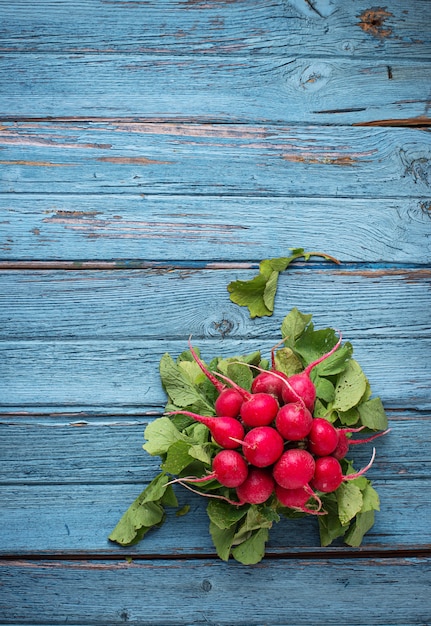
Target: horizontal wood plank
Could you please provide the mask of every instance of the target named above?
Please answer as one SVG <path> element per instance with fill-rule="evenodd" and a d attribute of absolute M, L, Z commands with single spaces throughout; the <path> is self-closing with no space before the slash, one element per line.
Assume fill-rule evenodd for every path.
<path fill-rule="evenodd" d="M 7 54 L 0 56 L 0 82 L 10 86 L 0 94 L 0 119 L 68 118 L 72 119 L 123 118 L 172 121 L 245 123 L 368 124 L 430 126 L 427 86 L 431 78 L 431 64 L 423 60 L 374 57 L 368 60 L 319 58 L 300 56 L 296 52 L 289 56 L 208 56 L 184 55 L 177 57 L 113 54 Z M 324 159 L 311 152 L 310 159 Z M 10 75 L 19 78 L 10 83 Z"/>
<path fill-rule="evenodd" d="M 187 338 L 167 341 L 163 338 L 147 340 L 54 340 L 2 341 L 2 380 L 3 388 L 0 410 L 4 412 L 90 412 L 95 411 L 130 413 L 141 413 L 152 408 L 160 409 L 167 401 L 160 382 L 158 364 L 164 352 L 168 351 L 174 358 L 187 348 Z M 430 339 L 415 340 L 409 337 L 392 339 L 372 338 L 359 338 L 354 342 L 355 356 L 369 379 L 375 395 L 380 396 L 387 408 L 426 410 L 431 409 L 428 373 L 424 365 L 427 361 L 431 347 Z M 246 339 L 227 341 L 214 339 L 200 341 L 202 356 L 207 361 L 216 356 L 234 356 L 253 352 L 257 349 L 268 355 L 275 341 L 266 339 L 258 342 Z"/>
<path fill-rule="evenodd" d="M 409 559 L 405 558 L 373 559 L 364 558 L 355 562 L 340 560 L 293 560 L 265 561 L 252 568 L 235 564 L 228 565 L 210 560 L 194 561 L 116 562 L 92 560 L 43 562 L 20 560 L 3 563 L 0 572 L 4 584 L 0 604 L 0 609 L 5 623 L 27 622 L 30 611 L 33 623 L 82 623 L 84 614 L 86 624 L 120 624 L 124 622 L 167 625 L 174 624 L 240 624 L 249 626 L 265 624 L 308 624 L 313 623 L 362 625 L 366 623 L 385 625 L 426 624 L 430 613 L 429 587 L 431 570 L 429 558 Z M 414 602 L 410 583 L 414 579 Z"/>
<path fill-rule="evenodd" d="M 430 220 L 430 202 L 425 197 L 409 198 L 372 198 L 336 197 L 330 198 L 227 196 L 182 196 L 134 194 L 110 195 L 102 193 L 81 195 L 66 192 L 62 195 L 54 193 L 38 194 L 0 193 L 0 261 L 42 259 L 48 261 L 97 259 L 102 260 L 113 259 L 127 267 L 130 259 L 156 260 L 170 263 L 174 260 L 210 262 L 247 261 L 289 255 L 289 247 L 303 246 L 305 250 L 322 250 L 344 261 L 413 263 L 428 263 L 431 256 L 431 244 L 428 236 Z M 5 174 L 11 166 L 17 178 L 33 168 L 15 164 L 4 168 Z M 342 181 L 344 176 L 342 167 L 338 174 Z M 307 193 L 308 182 L 300 193 Z"/>
<path fill-rule="evenodd" d="M 20 0 L 12 5 L 6 4 L 2 9 L 2 24 L 0 38 L 2 52 L 68 52 L 72 53 L 105 52 L 109 51 L 148 54 L 178 55 L 192 52 L 205 55 L 224 54 L 255 54 L 294 53 L 351 57 L 376 54 L 380 55 L 399 54 L 404 57 L 429 54 L 431 45 L 429 33 L 424 26 L 430 18 L 429 3 L 425 0 L 415 0 L 414 9 L 401 0 L 390 0 L 385 7 L 370 8 L 370 3 L 365 0 L 338 0 L 334 1 L 316 0 L 311 4 L 299 0 L 281 1 L 243 0 L 239 2 L 184 2 L 180 0 L 164 0 L 163 4 L 154 0 L 143 2 L 108 2 L 101 0 L 89 0 L 76 2 L 44 0 L 30 7 L 25 0 Z"/>
<path fill-rule="evenodd" d="M 101 194 L 130 193 L 146 195 L 251 196 L 370 198 L 423 198 L 429 193 L 430 183 L 429 161 L 431 154 L 431 134 L 416 129 L 340 127 L 335 134 L 332 127 L 301 126 L 289 128 L 275 126 L 199 125 L 152 123 L 63 123 L 35 122 L 10 124 L 0 133 L 0 176 L 3 181 L 3 202 L 9 193 Z"/>
<path fill-rule="evenodd" d="M 0 516 L 3 530 L 0 557 L 26 555 L 59 557 L 94 555 L 123 559 L 129 554 L 147 558 L 216 556 L 209 530 L 209 520 L 206 511 L 207 503 L 205 499 L 177 486 L 175 490 L 180 506 L 191 506 L 187 515 L 178 516 L 176 507 L 166 509 L 167 518 L 162 526 L 149 532 L 141 542 L 133 546 L 123 547 L 109 541 L 108 537 L 126 510 L 148 483 L 143 480 L 139 483 L 131 484 L 101 483 L 89 485 L 83 484 L 31 484 L 1 485 L 2 505 Z M 353 550 L 338 540 L 326 548 L 321 548 L 317 520 L 311 516 L 297 519 L 282 519 L 271 528 L 266 553 L 270 556 L 319 554 L 323 557 L 329 554 L 338 554 L 340 558 L 351 559 L 364 553 L 377 552 L 387 554 L 402 550 L 429 552 L 431 548 L 431 534 L 429 519 L 431 513 L 430 478 L 414 479 L 402 476 L 380 480 L 370 473 L 370 478 L 379 495 L 380 509 L 375 515 L 375 524 L 365 535 L 360 549 Z"/>
<path fill-rule="evenodd" d="M 36 485 L 52 484 L 130 483 L 147 484 L 160 470 L 160 458 L 151 456 L 142 449 L 145 427 L 153 420 L 152 416 L 130 419 L 119 417 L 115 419 L 63 420 L 51 418 L 12 418 L 0 417 L 0 426 L 2 434 L 2 449 L 0 453 L 0 483 Z M 371 444 L 351 445 L 349 455 L 358 470 L 369 462 L 374 445 L 377 451 L 377 456 L 368 474 L 371 478 L 380 480 L 401 479 L 425 479 L 430 473 L 430 460 L 425 452 L 431 447 L 431 417 L 405 413 L 400 415 L 390 412 L 389 417 L 391 432 Z"/>
<path fill-rule="evenodd" d="M 379 338 L 410 337 L 413 342 L 430 335 L 429 320 L 431 274 L 427 268 L 376 269 L 372 267 L 336 266 L 328 261 L 316 266 L 311 262 L 292 266 L 279 276 L 274 316 L 251 320 L 247 308 L 238 306 L 230 301 L 227 286 L 233 280 L 248 280 L 257 274 L 258 269 L 204 269 L 160 267 L 144 270 L 110 270 L 26 271 L 11 270 L 0 272 L 0 338 L 4 340 L 81 339 L 147 339 L 193 337 L 198 344 L 202 338 L 223 339 L 226 344 L 232 339 L 252 338 L 258 348 L 260 340 L 277 342 L 281 337 L 280 329 L 283 318 L 293 306 L 305 313 L 312 313 L 315 328 L 333 327 L 339 329 L 354 342 L 358 337 Z"/>

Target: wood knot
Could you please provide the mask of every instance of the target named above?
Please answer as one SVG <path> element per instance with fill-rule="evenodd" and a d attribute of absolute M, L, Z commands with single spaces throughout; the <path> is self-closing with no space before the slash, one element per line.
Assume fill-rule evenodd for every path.
<path fill-rule="evenodd" d="M 312 92 L 319 90 L 326 85 L 332 72 L 331 66 L 325 63 L 316 62 L 304 68 L 299 78 L 299 87 L 307 91 Z"/>
<path fill-rule="evenodd" d="M 234 326 L 234 324 L 229 320 L 224 318 L 221 321 L 217 321 L 213 322 L 213 327 L 214 327 L 216 331 L 218 331 L 223 338 L 230 334 Z"/>

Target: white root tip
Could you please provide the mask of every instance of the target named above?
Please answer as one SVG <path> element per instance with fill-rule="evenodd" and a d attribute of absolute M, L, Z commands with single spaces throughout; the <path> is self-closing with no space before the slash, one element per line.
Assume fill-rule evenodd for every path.
<path fill-rule="evenodd" d="M 357 472 L 353 474 L 349 474 L 344 477 L 344 480 L 354 480 L 354 479 L 359 477 L 366 473 L 371 467 L 375 459 L 376 454 L 376 450 L 374 447 L 373 450 L 372 456 L 368 464 L 360 470 Z"/>

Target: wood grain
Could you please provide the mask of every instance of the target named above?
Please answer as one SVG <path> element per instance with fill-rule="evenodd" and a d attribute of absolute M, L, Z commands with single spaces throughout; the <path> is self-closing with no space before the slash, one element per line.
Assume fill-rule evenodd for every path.
<path fill-rule="evenodd" d="M 0 133 L 0 171 L 7 193 L 105 194 L 128 193 L 142 194 L 218 196 L 279 196 L 395 198 L 422 197 L 429 193 L 430 181 L 429 163 L 431 140 L 430 133 L 409 128 L 340 127 L 335 134 L 331 127 L 298 126 L 286 128 L 270 125 L 253 127 L 216 125 L 212 127 L 162 124 L 86 123 L 79 124 L 35 122 L 12 125 Z"/>
<path fill-rule="evenodd" d="M 64 412 L 79 413 L 83 411 L 141 413 L 155 408 L 159 410 L 166 404 L 166 398 L 160 382 L 158 364 L 164 352 L 168 350 L 174 358 L 187 348 L 187 339 L 168 341 L 160 338 L 155 340 L 54 340 L 2 341 L 2 353 L 6 364 L 3 368 L 3 392 L 0 406 L 3 412 Z M 355 341 L 355 355 L 372 384 L 374 394 L 380 396 L 387 408 L 408 408 L 418 410 L 429 410 L 431 406 L 429 395 L 429 376 L 423 365 L 427 360 L 431 346 L 430 338 L 415 342 L 410 338 L 378 339 L 361 338 Z M 232 339 L 228 342 L 214 339 L 199 342 L 203 358 L 209 361 L 214 356 L 231 356 L 251 353 L 257 348 L 268 356 L 274 341 L 269 339 L 259 342 Z"/>
<path fill-rule="evenodd" d="M 0 281 L 2 285 L 0 316 L 0 338 L 7 340 L 47 340 L 76 339 L 80 340 L 177 339 L 185 341 L 191 334 L 199 346 L 201 339 L 213 339 L 227 345 L 230 339 L 253 340 L 257 350 L 263 342 L 279 341 L 282 319 L 294 306 L 305 313 L 312 313 L 315 328 L 333 327 L 341 329 L 345 337 L 353 342 L 361 338 L 394 338 L 408 337 L 417 343 L 430 335 L 428 306 L 431 276 L 427 268 L 382 268 L 345 265 L 336 266 L 328 261 L 319 264 L 316 256 L 315 263 L 296 263 L 279 276 L 274 316 L 251 320 L 247 308 L 237 306 L 230 301 L 227 286 L 233 280 L 248 280 L 257 274 L 257 269 L 222 269 L 165 266 L 139 270 L 57 270 L 24 271 L 12 270 L 0 272 Z"/>
<path fill-rule="evenodd" d="M 203 263 L 251 262 L 290 254 L 288 248 L 299 245 L 310 251 L 322 249 L 344 262 L 428 263 L 431 253 L 429 233 L 431 202 L 424 196 L 392 198 L 384 197 L 301 197 L 308 187 L 300 190 L 301 196 L 284 196 L 224 195 L 223 190 L 214 195 L 198 195 L 140 194 L 138 187 L 133 193 L 105 194 L 94 178 L 95 189 L 89 194 L 66 193 L 10 193 L 0 194 L 0 261 L 46 260 L 57 264 L 62 260 L 112 260 L 118 264 L 113 267 L 130 267 L 133 261 L 151 262 L 162 261 L 169 266 L 182 260 L 188 265 Z M 23 175 L 38 168 L 14 165 L 2 167 L 4 174 L 12 170 Z M 321 182 L 321 193 L 338 193 L 331 186 Z M 317 175 L 319 167 L 327 171 L 331 167 L 323 165 L 312 166 Z M 208 151 L 208 167 L 212 168 L 211 155 Z M 412 184 L 412 194 L 417 193 L 417 185 Z M 76 179 L 71 184 L 74 188 L 80 181 Z M 290 164 L 286 171 L 298 168 Z M 244 187 L 244 182 L 238 180 L 237 185 Z M 344 170 L 336 168 L 341 177 Z M 408 184 L 405 177 L 400 183 Z M 205 288 L 205 283 L 195 291 Z"/>
<path fill-rule="evenodd" d="M 147 54 L 162 54 L 168 57 L 192 53 L 208 56 L 218 54 L 258 55 L 279 53 L 325 55 L 349 58 L 376 54 L 383 56 L 394 54 L 404 57 L 426 56 L 430 50 L 429 32 L 423 27 L 430 19 L 429 3 L 425 0 L 415 0 L 414 7 L 402 0 L 392 0 L 385 10 L 375 6 L 373 10 L 367 0 L 349 0 L 328 2 L 323 0 L 308 3 L 300 0 L 274 1 L 241 0 L 241 2 L 184 2 L 180 0 L 165 0 L 162 6 L 156 0 L 112 2 L 97 0 L 78 1 L 73 3 L 43 0 L 29 10 L 25 0 L 18 0 L 13 6 L 6 4 L 2 9 L 1 52 L 63 52 L 87 54 L 91 52 L 121 52 Z"/>
<path fill-rule="evenodd" d="M 2 416 L 1 421 L 3 448 L 1 455 L 0 484 L 46 485 L 51 484 L 142 484 L 150 482 L 159 470 L 160 458 L 150 456 L 142 447 L 146 425 L 154 420 L 154 416 L 103 418 L 71 419 L 44 417 Z M 430 462 L 426 452 L 431 444 L 431 417 L 429 413 L 422 416 L 414 413 L 390 411 L 388 416 L 391 432 L 371 444 L 351 445 L 349 455 L 358 470 L 369 462 L 374 444 L 377 451 L 377 457 L 367 475 L 374 480 L 394 480 L 407 481 L 417 479 L 427 480 L 430 472 Z M 89 458 L 88 450 L 93 451 Z"/>
<path fill-rule="evenodd" d="M 215 551 L 208 529 L 209 520 L 206 511 L 206 500 L 179 487 L 175 489 L 180 506 L 187 505 L 191 508 L 185 516 L 177 516 L 177 509 L 167 509 L 167 518 L 163 526 L 150 532 L 140 544 L 124 548 L 110 542 L 107 538 L 125 511 L 146 486 L 143 474 L 141 481 L 133 483 L 105 483 L 28 484 L 2 485 L 2 507 L 3 539 L 0 551 L 0 558 L 21 558 L 25 556 L 59 558 L 66 557 L 107 556 L 121 563 L 129 555 L 149 559 L 199 558 L 205 556 L 215 560 Z M 303 559 L 312 554 L 322 557 L 336 556 L 349 562 L 353 570 L 361 556 L 374 553 L 386 556 L 402 553 L 429 555 L 431 548 L 429 517 L 431 513 L 430 488 L 429 478 L 415 479 L 400 476 L 394 479 L 378 479 L 373 475 L 372 482 L 379 494 L 381 510 L 376 512 L 374 525 L 364 538 L 361 548 L 354 550 L 337 540 L 327 548 L 321 548 L 316 518 L 283 519 L 271 528 L 267 551 L 268 555 L 275 558 L 295 555 Z"/>
<path fill-rule="evenodd" d="M 353 567 L 347 560 L 268 560 L 252 567 L 229 565 L 211 560 L 191 561 L 184 560 L 143 562 L 77 561 L 40 561 L 18 560 L 3 564 L 1 575 L 5 582 L 0 606 L 5 622 L 25 620 L 30 609 L 34 623 L 58 624 L 58 594 L 61 589 L 61 614 L 63 621 L 79 623 L 84 615 L 89 624 L 119 624 L 128 621 L 155 625 L 211 623 L 259 625 L 263 623 L 280 624 L 308 624 L 323 621 L 327 624 L 339 624 L 340 620 L 359 625 L 369 622 L 382 625 L 426 623 L 431 568 L 429 558 L 395 558 L 389 559 L 358 559 Z M 411 601 L 409 582 L 415 578 L 415 602 Z M 20 597 L 19 607 L 12 602 L 15 597 Z M 367 590 L 367 602 L 364 602 L 364 589 Z M 240 612 L 238 597 L 239 592 L 241 597 Z M 105 602 L 108 594 L 111 602 Z"/>
<path fill-rule="evenodd" d="M 405 60 L 401 58 L 345 59 L 314 56 L 277 55 L 267 56 L 220 56 L 182 55 L 177 57 L 112 54 L 23 54 L 9 53 L 0 57 L 0 81 L 6 85 L 11 74 L 18 76 L 11 89 L 2 92 L 0 99 L 0 120 L 51 118 L 77 120 L 102 119 L 120 119 L 201 123 L 254 124 L 258 123 L 351 124 L 378 123 L 391 120 L 394 125 L 415 123 L 419 126 L 430 126 L 428 113 L 431 66 L 426 60 Z"/>

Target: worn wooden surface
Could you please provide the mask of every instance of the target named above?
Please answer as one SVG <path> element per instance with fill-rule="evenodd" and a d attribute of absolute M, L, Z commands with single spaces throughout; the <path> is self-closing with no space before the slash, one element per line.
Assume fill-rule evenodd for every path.
<path fill-rule="evenodd" d="M 164 0 L 0 1 L 0 523 L 0 624 L 60 625 L 157 624 L 385 624 L 429 624 L 431 616 L 429 593 L 431 565 L 431 398 L 429 381 L 431 245 L 430 153 L 431 3 L 427 0 L 391 0 L 380 6 L 363 0 Z M 167 523 L 133 548 L 121 549 L 106 539 L 122 513 L 158 470 L 158 462 L 142 450 L 144 427 L 162 412 L 165 400 L 157 369 L 162 353 L 180 354 L 192 333 L 205 358 L 260 349 L 266 354 L 278 338 L 282 318 L 293 307 L 312 313 L 316 326 L 340 328 L 388 411 L 391 433 L 379 444 L 377 458 L 369 473 L 381 497 L 381 511 L 359 550 L 337 544 L 321 549 L 315 520 L 287 520 L 272 529 L 266 558 L 256 567 L 216 559 L 204 506 L 197 496 L 179 491 L 180 502 L 192 504 L 190 514 L 179 518 L 170 512 Z M 230 280 L 252 278 L 261 259 L 286 255 L 290 246 L 323 251 L 341 260 L 339 267 L 325 262 L 298 263 L 281 277 L 273 317 L 250 321 L 247 311 L 229 302 L 226 287 Z M 368 449 L 354 451 L 358 466 L 367 461 Z"/>

